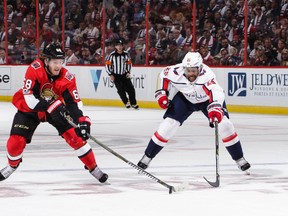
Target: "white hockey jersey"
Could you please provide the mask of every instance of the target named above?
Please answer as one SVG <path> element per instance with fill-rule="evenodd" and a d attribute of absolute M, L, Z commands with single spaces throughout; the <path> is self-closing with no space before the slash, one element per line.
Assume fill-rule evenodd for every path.
<path fill-rule="evenodd" d="M 176 89 L 176 93 L 179 91 L 184 95 L 187 100 L 194 104 L 204 102 L 208 100 L 211 102 L 217 101 L 221 104 L 224 102 L 225 96 L 224 92 L 222 88 L 216 80 L 216 77 L 212 70 L 206 65 L 202 64 L 203 66 L 197 78 L 194 82 L 190 82 L 185 76 L 185 70 L 182 65 L 182 63 L 164 68 L 160 74 L 159 80 L 160 82 L 158 85 L 160 90 L 162 89 L 171 93 Z"/>

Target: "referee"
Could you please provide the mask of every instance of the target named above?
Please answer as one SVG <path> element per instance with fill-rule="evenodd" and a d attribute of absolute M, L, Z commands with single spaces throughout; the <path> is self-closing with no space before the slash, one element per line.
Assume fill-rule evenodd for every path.
<path fill-rule="evenodd" d="M 131 81 L 130 76 L 130 72 L 132 67 L 132 63 L 129 55 L 127 51 L 125 51 L 123 45 L 123 41 L 121 40 L 117 40 L 115 46 L 115 50 L 112 51 L 106 59 L 105 65 L 106 71 L 110 77 L 110 79 L 115 85 L 117 89 L 117 93 L 118 93 L 121 99 L 124 104 L 128 110 L 132 105 L 132 108 L 137 109 L 140 107 L 137 105 L 135 89 Z M 129 100 L 128 99 L 126 93 L 128 94 Z"/>

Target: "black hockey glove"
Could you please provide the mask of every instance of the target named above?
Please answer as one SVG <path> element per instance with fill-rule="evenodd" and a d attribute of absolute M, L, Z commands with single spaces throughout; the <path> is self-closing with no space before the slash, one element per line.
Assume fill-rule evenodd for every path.
<path fill-rule="evenodd" d="M 69 111 L 67 110 L 65 106 L 60 100 L 55 100 L 57 101 L 53 101 L 48 108 L 47 111 L 50 115 L 52 119 L 56 122 L 61 121 L 66 118 L 63 118 L 64 116 L 69 115 Z"/>
<path fill-rule="evenodd" d="M 82 138 L 82 140 L 87 141 L 85 140 L 89 139 L 88 134 L 90 134 L 90 130 L 91 122 L 90 118 L 87 116 L 83 116 L 79 118 L 78 123 L 79 121 L 78 128 L 75 128 L 75 131 L 78 136 Z"/>

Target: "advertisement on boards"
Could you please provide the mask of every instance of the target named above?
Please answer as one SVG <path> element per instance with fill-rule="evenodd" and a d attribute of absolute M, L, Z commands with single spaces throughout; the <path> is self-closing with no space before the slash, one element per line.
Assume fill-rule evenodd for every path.
<path fill-rule="evenodd" d="M 271 70 L 263 69 L 255 69 L 248 68 L 244 69 L 225 69 L 225 73 L 221 68 L 221 72 L 217 72 L 218 77 L 220 77 L 221 83 L 226 93 L 227 103 L 231 104 L 240 105 L 272 106 L 281 106 L 285 107 L 288 106 L 288 76 L 287 72 L 283 69 L 275 69 Z"/>

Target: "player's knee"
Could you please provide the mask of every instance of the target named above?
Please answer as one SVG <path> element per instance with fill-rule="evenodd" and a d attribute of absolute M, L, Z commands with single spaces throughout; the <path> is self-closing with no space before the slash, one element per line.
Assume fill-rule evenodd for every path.
<path fill-rule="evenodd" d="M 179 121 L 176 120 L 171 118 L 165 118 L 165 119 L 160 125 L 157 131 L 162 137 L 168 140 L 169 139 L 172 137 L 173 137 L 180 125 Z"/>
<path fill-rule="evenodd" d="M 11 135 L 8 140 L 7 143 L 7 150 L 8 154 L 12 156 L 16 156 L 21 155 L 26 145 L 26 140 L 23 136 L 15 135 Z"/>
<path fill-rule="evenodd" d="M 225 146 L 229 146 L 233 145 L 239 141 L 239 138 L 235 130 L 233 123 L 225 116 L 224 115 L 223 121 L 222 119 L 221 124 L 219 124 L 219 135 L 221 136 L 223 143 Z"/>
<path fill-rule="evenodd" d="M 69 145 L 74 149 L 75 149 L 75 150 L 80 148 L 85 145 L 86 141 L 84 141 L 78 136 L 77 135 L 74 129 L 75 128 L 72 128 L 68 130 L 62 134 L 62 136 Z"/>

